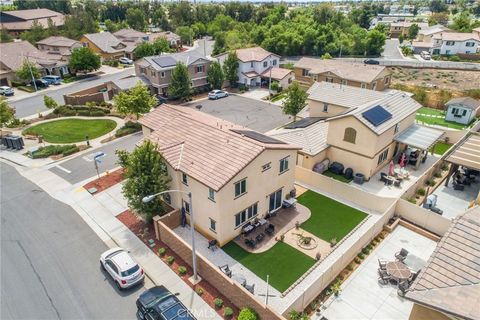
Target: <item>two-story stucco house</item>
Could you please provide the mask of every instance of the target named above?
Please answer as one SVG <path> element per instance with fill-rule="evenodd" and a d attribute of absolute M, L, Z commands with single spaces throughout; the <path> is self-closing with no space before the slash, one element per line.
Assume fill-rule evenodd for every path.
<path fill-rule="evenodd" d="M 222 246 L 241 233 L 242 226 L 249 221 L 263 217 L 266 213 L 278 210 L 284 200 L 294 188 L 295 155 L 298 148 L 291 145 L 187 107 L 163 105 L 141 118 L 140 122 L 143 127 L 144 137 L 157 145 L 167 164 L 171 189 L 181 190 L 192 193 L 192 204 L 196 229 L 208 238 L 217 240 Z M 164 199 L 173 207 L 177 209 L 183 208 L 189 220 L 190 208 L 187 195 L 172 193 Z"/>
<path fill-rule="evenodd" d="M 471 123 L 480 113 L 480 101 L 474 99 L 470 97 L 461 97 L 457 98 L 453 98 L 446 103 L 446 107 L 445 120 L 467 125 Z"/>
<path fill-rule="evenodd" d="M 111 33 L 109 32 L 98 32 L 100 33 L 85 34 L 81 37 L 79 41 L 85 46 L 90 48 L 94 52 L 100 55 L 103 60 L 115 60 L 121 57 L 125 56 L 125 50 L 127 49 L 127 45 L 125 44 Z"/>
<path fill-rule="evenodd" d="M 281 86 L 285 88 L 292 80 L 294 75 L 286 69 L 276 70 L 270 73 L 270 68 L 279 68 L 280 56 L 270 52 L 260 47 L 253 47 L 251 48 L 238 49 L 235 51 L 237 56 L 239 65 L 238 72 L 238 83 L 251 87 L 257 87 L 262 85 L 262 82 L 267 84 L 271 75 L 274 80 L 282 81 Z M 222 66 L 229 53 L 222 53 L 222 54 L 215 56 Z"/>
<path fill-rule="evenodd" d="M 432 41 L 432 47 L 430 52 L 433 54 L 447 55 L 462 54 L 475 54 L 480 46 L 480 38 L 479 33 L 475 32 L 470 33 L 448 32 L 442 32 L 444 33 L 439 33 L 433 36 Z"/>
<path fill-rule="evenodd" d="M 380 91 L 382 91 L 390 86 L 391 75 L 387 68 L 383 66 L 362 64 L 363 63 L 353 63 L 345 61 L 330 59 L 324 59 L 326 60 L 304 57 L 294 64 L 295 79 L 303 86 L 309 87 L 316 81 L 322 81 Z"/>
<path fill-rule="evenodd" d="M 207 78 L 207 74 L 211 61 L 196 51 L 189 51 L 185 52 L 146 57 L 135 61 L 135 74 L 138 76 L 142 76 L 149 80 L 151 84 L 151 88 L 155 94 L 160 94 L 166 97 L 168 93 L 168 87 L 170 83 L 172 72 L 178 62 L 185 64 L 187 66 L 192 88 L 200 88 L 208 86 Z"/>
<path fill-rule="evenodd" d="M 64 57 L 65 60 L 68 60 L 73 50 L 77 48 L 81 48 L 82 44 L 78 41 L 74 40 L 61 36 L 51 36 L 36 43 L 37 47 L 39 50 Z"/>
<path fill-rule="evenodd" d="M 405 37 L 408 36 L 409 32 L 411 26 L 415 24 L 421 29 L 428 27 L 428 23 L 423 23 L 407 21 L 398 21 L 400 22 L 395 22 L 390 24 L 390 36 L 393 38 L 397 38 L 401 35 Z"/>
<path fill-rule="evenodd" d="M 311 97 L 316 96 L 329 101 L 330 97 L 339 98 L 332 111 L 335 115 L 327 118 L 321 117 L 323 104 L 311 106 L 309 110 L 313 112 L 312 116 L 280 129 L 273 130 L 267 133 L 271 137 L 302 147 L 297 157 L 297 165 L 312 169 L 327 158 L 331 162 L 338 162 L 369 179 L 392 159 L 398 159 L 403 151 L 410 147 L 425 151 L 429 150 L 443 134 L 443 132 L 415 124 L 415 115 L 421 105 L 404 93 L 400 92 L 384 93 L 376 92 L 377 96 L 372 96 L 370 91 L 331 83 L 327 85 L 316 84 L 309 92 Z"/>

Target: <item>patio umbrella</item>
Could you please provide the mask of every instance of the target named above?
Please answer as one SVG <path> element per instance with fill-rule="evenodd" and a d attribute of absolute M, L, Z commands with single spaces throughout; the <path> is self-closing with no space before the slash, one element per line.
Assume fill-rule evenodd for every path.
<path fill-rule="evenodd" d="M 402 153 L 399 165 L 400 165 L 401 168 L 405 167 L 406 158 L 406 154 L 404 153 Z"/>
<path fill-rule="evenodd" d="M 392 176 L 394 175 L 394 163 L 392 159 L 389 164 L 389 175 Z"/>

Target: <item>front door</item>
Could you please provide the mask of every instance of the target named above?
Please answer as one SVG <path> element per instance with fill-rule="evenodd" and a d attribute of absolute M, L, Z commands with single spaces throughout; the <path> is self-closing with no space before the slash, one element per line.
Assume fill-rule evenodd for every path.
<path fill-rule="evenodd" d="M 275 192 L 269 195 L 269 212 L 273 212 L 277 210 L 281 207 L 282 199 L 282 189 L 280 189 Z"/>

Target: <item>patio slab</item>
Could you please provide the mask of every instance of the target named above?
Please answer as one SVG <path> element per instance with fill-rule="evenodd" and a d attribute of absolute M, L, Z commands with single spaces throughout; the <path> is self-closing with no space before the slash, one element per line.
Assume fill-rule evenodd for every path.
<path fill-rule="evenodd" d="M 465 189 L 462 191 L 453 189 L 452 181 L 450 181 L 448 188 L 443 184 L 438 187 L 433 193 L 438 196 L 436 206 L 442 210 L 443 210 L 443 216 L 450 219 L 453 219 L 459 215 L 467 210 L 470 203 L 477 198 L 480 190 L 480 182 L 473 183 L 469 186 L 465 186 Z"/>
<path fill-rule="evenodd" d="M 326 307 L 321 316 L 316 316 L 312 318 L 318 320 L 323 316 L 329 319 L 408 319 L 413 303 L 397 295 L 397 287 L 391 284 L 383 285 L 378 282 L 378 260 L 394 261 L 394 254 L 404 248 L 410 252 L 405 263 L 414 271 L 424 266 L 438 243 L 399 225 L 367 258 L 341 286 L 342 290 L 340 296 L 327 301 Z"/>
<path fill-rule="evenodd" d="M 293 228 L 285 234 L 284 242 L 289 245 L 307 255 L 315 259 L 319 253 L 321 258 L 325 256 L 332 251 L 332 249 L 329 243 L 304 230 L 300 228 L 298 229 Z M 299 246 L 298 242 L 300 237 L 297 235 L 301 235 L 305 237 L 311 237 L 313 242 L 315 242 L 315 246 L 311 248 L 306 248 Z"/>

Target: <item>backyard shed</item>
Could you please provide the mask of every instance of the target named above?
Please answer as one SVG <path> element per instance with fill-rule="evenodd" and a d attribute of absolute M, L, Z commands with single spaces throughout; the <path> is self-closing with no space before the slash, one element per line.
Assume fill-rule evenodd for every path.
<path fill-rule="evenodd" d="M 454 98 L 446 103 L 446 108 L 445 120 L 467 125 L 471 123 L 480 112 L 480 101 L 474 99 L 469 97 L 462 97 L 460 98 Z"/>

